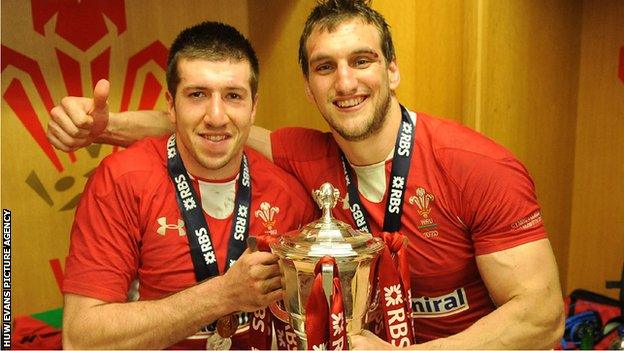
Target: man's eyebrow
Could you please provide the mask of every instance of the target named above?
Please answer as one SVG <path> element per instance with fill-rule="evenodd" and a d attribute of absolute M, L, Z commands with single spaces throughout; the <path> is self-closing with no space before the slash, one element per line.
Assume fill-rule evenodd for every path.
<path fill-rule="evenodd" d="M 208 86 L 199 84 L 194 84 L 192 85 L 184 86 L 180 89 L 185 90 L 212 90 L 212 88 Z M 223 86 L 223 90 L 229 90 L 227 91 L 236 90 L 245 91 L 248 89 L 243 85 L 228 85 L 224 87 Z"/>
<path fill-rule="evenodd" d="M 348 56 L 359 55 L 371 55 L 375 57 L 375 58 L 379 57 L 379 55 L 375 50 L 368 48 L 360 48 L 362 49 L 357 49 L 348 54 L 350 55 Z M 310 63 L 327 60 L 331 60 L 333 58 L 331 55 L 320 53 L 322 54 L 314 55 L 312 56 L 309 61 Z"/>
<path fill-rule="evenodd" d="M 325 54 L 318 54 L 320 55 L 315 55 L 311 57 L 309 61 L 310 63 L 315 62 L 328 60 L 332 58 L 332 56 Z"/>
<path fill-rule="evenodd" d="M 365 49 L 359 49 L 352 52 L 351 55 L 359 55 L 363 54 L 370 55 L 374 56 L 375 58 L 379 57 L 379 54 L 375 51 L 371 49 L 367 48 Z"/>

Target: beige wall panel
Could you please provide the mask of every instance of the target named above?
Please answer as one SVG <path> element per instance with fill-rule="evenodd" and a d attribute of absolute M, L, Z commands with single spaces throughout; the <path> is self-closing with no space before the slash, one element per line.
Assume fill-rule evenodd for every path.
<path fill-rule="evenodd" d="M 396 1 L 373 1 L 373 7 L 382 13 L 391 27 L 402 79 L 398 92 L 399 99 L 411 109 L 456 119 L 461 119 L 462 79 L 462 46 L 463 6 L 461 1 L 407 1 L 398 6 Z M 279 0 L 275 1 L 249 1 L 250 37 L 256 48 L 261 64 L 260 100 L 256 123 L 270 129 L 288 125 L 304 126 L 327 130 L 325 123 L 313 104 L 309 103 L 305 96 L 302 74 L 297 61 L 298 40 L 308 14 L 316 2 L 309 0 L 300 1 Z"/>
<path fill-rule="evenodd" d="M 484 42 L 483 53 L 482 110 L 476 127 L 482 132 L 510 149 L 527 167 L 534 180 L 546 227 L 563 277 L 566 271 L 573 171 L 579 43 L 580 3 L 558 0 L 554 1 L 485 1 L 483 10 Z"/>
<path fill-rule="evenodd" d="M 58 258 L 63 266 L 68 249 L 69 233 L 75 209 L 60 210 L 82 191 L 88 174 L 112 148 L 104 146 L 98 156 L 93 157 L 84 149 L 76 152 L 76 162 L 71 162 L 67 154 L 56 152 L 63 168 L 59 172 L 36 143 L 4 98 L 2 104 L 2 207 L 13 211 L 13 269 L 13 315 L 28 314 L 61 307 L 62 299 L 48 261 Z M 67 94 L 55 52 L 58 48 L 80 63 L 81 68 L 83 92 L 91 96 L 89 62 L 106 48 L 111 47 L 110 78 L 113 85 L 109 101 L 112 109 L 119 109 L 128 58 L 158 39 L 167 47 L 180 29 L 206 19 L 218 20 L 230 23 L 248 34 L 247 0 L 191 1 L 126 1 L 127 30 L 119 35 L 114 26 L 109 26 L 107 35 L 84 52 L 54 33 L 54 17 L 46 26 L 46 35 L 42 36 L 33 30 L 30 1 L 2 1 L 2 44 L 38 62 L 48 88 L 55 103 Z M 39 121 L 44 128 L 49 118 L 46 107 L 37 93 L 33 81 L 27 73 L 10 64 L 2 73 L 2 90 L 3 96 L 13 80 L 20 81 L 38 116 Z M 139 70 L 129 107 L 136 110 L 144 77 L 149 73 L 153 74 L 161 85 L 165 84 L 164 71 L 152 61 Z M 50 205 L 25 183 L 30 174 L 36 174 L 50 196 Z M 164 90 L 156 103 L 157 108 L 165 109 Z"/>
<path fill-rule="evenodd" d="M 298 42 L 300 34 L 308 14 L 315 2 L 308 1 L 275 0 L 273 1 L 249 1 L 249 20 L 250 38 L 257 52 L 260 63 L 260 72 L 259 102 L 256 120 L 256 124 L 272 130 L 285 126 L 299 126 L 327 130 L 325 122 L 314 105 L 307 100 L 305 93 L 303 76 L 298 64 Z"/>
<path fill-rule="evenodd" d="M 464 14 L 463 1 L 451 0 L 429 0 L 427 1 L 406 1 L 399 4 L 395 1 L 373 1 L 374 7 L 382 13 L 391 27 L 401 74 L 401 82 L 398 92 L 399 100 L 411 109 L 442 117 L 462 121 L 462 82 L 463 28 Z"/>
<path fill-rule="evenodd" d="M 624 2 L 617 0 L 603 1 L 583 1 L 581 56 L 576 140 L 574 189 L 568 277 L 568 289 L 582 288 L 618 298 L 618 291 L 605 289 L 605 280 L 620 280 L 624 257 L 624 81 L 618 78 L 618 62 L 624 59 L 619 56 L 624 44 Z"/>

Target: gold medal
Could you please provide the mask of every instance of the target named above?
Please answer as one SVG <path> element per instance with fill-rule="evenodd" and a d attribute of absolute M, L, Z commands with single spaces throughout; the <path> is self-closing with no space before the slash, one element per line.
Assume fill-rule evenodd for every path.
<path fill-rule="evenodd" d="M 231 338 L 235 333 L 237 329 L 239 324 L 238 317 L 234 314 L 229 314 L 229 315 L 222 317 L 217 320 L 216 331 L 222 338 Z"/>

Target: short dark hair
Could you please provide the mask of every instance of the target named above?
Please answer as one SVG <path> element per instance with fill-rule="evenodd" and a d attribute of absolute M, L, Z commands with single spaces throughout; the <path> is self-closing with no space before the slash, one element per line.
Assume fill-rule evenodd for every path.
<path fill-rule="evenodd" d="M 314 28 L 317 27 L 322 30 L 333 31 L 337 26 L 346 21 L 355 18 L 360 18 L 366 22 L 375 26 L 379 33 L 383 55 L 388 63 L 395 59 L 395 51 L 389 26 L 382 15 L 378 12 L 370 7 L 370 0 L 320 0 L 314 8 L 308 17 L 299 41 L 299 62 L 304 75 L 308 77 L 308 61 L 306 43 Z"/>
<path fill-rule="evenodd" d="M 255 98 L 258 86 L 259 74 L 259 66 L 257 57 L 249 41 L 237 30 L 233 27 L 223 23 L 206 21 L 183 30 L 176 38 L 172 44 L 169 53 L 166 73 L 168 90 L 174 99 L 176 90 L 180 80 L 177 64 L 180 58 L 193 59 L 202 59 L 212 61 L 222 61 L 226 60 L 247 61 L 250 65 L 251 70 L 250 83 L 252 98 Z"/>

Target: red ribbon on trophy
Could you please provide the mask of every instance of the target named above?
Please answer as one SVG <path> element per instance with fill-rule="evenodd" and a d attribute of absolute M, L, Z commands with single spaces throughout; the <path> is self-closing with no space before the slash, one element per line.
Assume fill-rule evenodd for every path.
<path fill-rule="evenodd" d="M 307 336 L 308 348 L 313 349 L 344 350 L 348 348 L 344 307 L 342 297 L 342 290 L 338 272 L 338 268 L 335 259 L 329 256 L 324 256 L 317 263 L 315 267 L 315 277 L 308 300 L 306 304 L 306 315 L 305 328 Z M 331 306 L 328 306 L 328 302 L 323 287 L 322 266 L 330 264 L 333 268 Z"/>
<path fill-rule="evenodd" d="M 382 317 L 378 319 L 377 323 L 383 322 L 383 328 L 372 321 L 370 329 L 382 331 L 378 335 L 395 346 L 404 347 L 414 343 L 414 333 L 412 320 L 411 295 L 409 272 L 407 261 L 406 245 L 407 241 L 403 235 L 397 232 L 391 233 L 383 232 L 378 235 L 387 244 L 376 262 L 373 284 L 377 285 L 374 291 L 379 300 Z"/>

